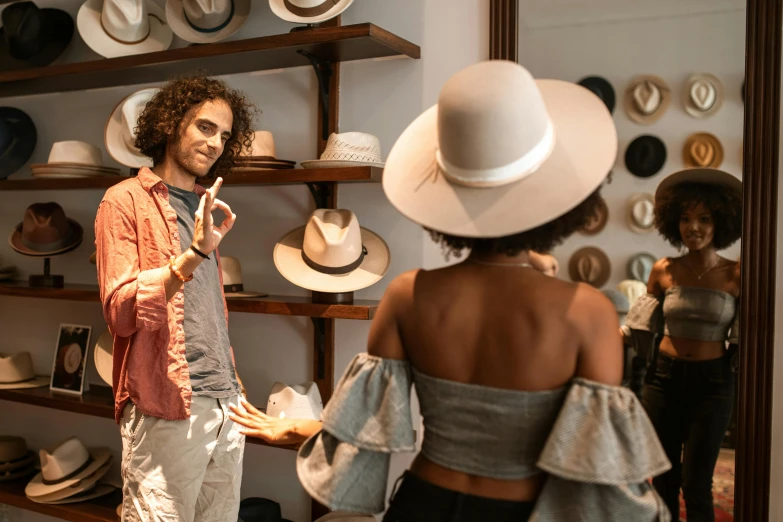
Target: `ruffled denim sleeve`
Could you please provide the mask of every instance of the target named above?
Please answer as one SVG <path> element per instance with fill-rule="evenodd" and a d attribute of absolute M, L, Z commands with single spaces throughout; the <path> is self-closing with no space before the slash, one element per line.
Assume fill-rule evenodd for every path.
<path fill-rule="evenodd" d="M 538 467 L 550 474 L 536 504 L 532 522 L 583 522 L 670 521 L 670 516 L 666 507 L 649 482 L 651 478 L 669 470 L 671 466 L 653 428 L 641 404 L 632 392 L 624 388 L 606 385 L 579 378 L 574 381 L 538 462 Z"/>
<path fill-rule="evenodd" d="M 664 320 L 662 308 L 662 301 L 653 295 L 648 293 L 638 298 L 631 307 L 625 319 L 625 326 L 631 329 L 645 331 L 657 334 L 663 334 L 664 326 Z"/>
<path fill-rule="evenodd" d="M 410 404 L 410 393 L 412 381 L 410 362 L 386 359 L 361 353 L 354 358 L 341 378 L 322 415 L 323 429 L 307 440 L 298 452 L 297 471 L 301 483 L 311 497 L 334 510 L 370 513 L 381 513 L 384 509 L 391 452 L 413 452 L 415 448 L 415 436 L 412 424 Z"/>

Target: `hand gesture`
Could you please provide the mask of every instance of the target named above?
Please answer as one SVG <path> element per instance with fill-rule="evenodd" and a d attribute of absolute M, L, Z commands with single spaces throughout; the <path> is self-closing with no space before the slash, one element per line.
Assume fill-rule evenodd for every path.
<path fill-rule="evenodd" d="M 193 241 L 193 246 L 200 251 L 207 255 L 216 250 L 224 237 L 232 228 L 237 218 L 226 203 L 216 198 L 224 179 L 218 178 L 202 197 L 198 208 L 195 214 Z M 220 227 L 215 227 L 213 222 L 212 211 L 220 209 L 226 216 Z"/>

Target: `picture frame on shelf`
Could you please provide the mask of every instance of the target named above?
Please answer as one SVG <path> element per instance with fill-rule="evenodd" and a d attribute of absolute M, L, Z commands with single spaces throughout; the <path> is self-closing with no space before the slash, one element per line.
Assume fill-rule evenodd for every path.
<path fill-rule="evenodd" d="M 78 395 L 82 395 L 85 391 L 85 379 L 88 353 L 92 327 L 84 325 L 64 324 L 60 324 L 53 362 L 50 385 L 50 391 Z"/>

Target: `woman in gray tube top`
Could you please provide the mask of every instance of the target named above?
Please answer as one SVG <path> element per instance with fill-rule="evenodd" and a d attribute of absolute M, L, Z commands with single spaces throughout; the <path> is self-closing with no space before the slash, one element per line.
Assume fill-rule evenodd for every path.
<path fill-rule="evenodd" d="M 445 268 L 405 272 L 389 283 L 371 327 L 367 352 L 356 356 L 345 371 L 323 413 L 320 429 L 302 445 L 297 458 L 298 477 L 309 494 L 329 508 L 377 514 L 384 510 L 391 453 L 417 451 L 411 411 L 411 387 L 415 384 L 423 419 L 420 453 L 395 486 L 384 520 L 390 522 L 653 521 L 668 520 L 663 504 L 648 481 L 670 467 L 646 415 L 633 393 L 622 387 L 622 348 L 616 312 L 607 298 L 597 289 L 552 278 L 531 266 L 529 251 L 547 252 L 584 225 L 601 203 L 600 188 L 616 157 L 617 139 L 612 117 L 598 96 L 575 84 L 554 80 L 534 80 L 526 69 L 507 60 L 475 63 L 450 79 L 440 92 L 439 103 L 419 116 L 397 140 L 385 165 L 383 187 L 388 199 L 403 215 L 426 228 L 449 255 L 471 250 L 466 260 Z M 250 428 L 269 421 L 251 410 L 242 421 Z M 288 431 L 297 431 L 297 423 L 289 422 Z"/>
<path fill-rule="evenodd" d="M 682 486 L 688 521 L 713 521 L 712 475 L 730 419 L 733 404 L 735 379 L 726 345 L 736 342 L 738 326 L 739 263 L 719 256 L 717 252 L 738 241 L 741 231 L 741 181 L 730 174 L 712 169 L 692 169 L 672 174 L 659 185 L 655 200 L 655 223 L 660 234 L 675 248 L 686 248 L 685 256 L 660 259 L 653 268 L 648 283 L 648 294 L 635 302 L 626 319 L 630 338 L 639 341 L 648 333 L 661 338 L 658 352 L 650 351 L 651 364 L 642 393 L 642 401 L 674 468 L 655 479 L 654 484 L 674 515 L 679 513 L 679 491 Z"/>

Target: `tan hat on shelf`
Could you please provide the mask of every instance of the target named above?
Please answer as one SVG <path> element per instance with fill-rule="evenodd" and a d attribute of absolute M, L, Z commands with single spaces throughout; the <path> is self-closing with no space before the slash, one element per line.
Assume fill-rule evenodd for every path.
<path fill-rule="evenodd" d="M 380 141 L 375 135 L 359 132 L 332 133 L 329 137 L 324 151 L 318 160 L 309 160 L 300 162 L 303 168 L 328 168 L 362 166 L 385 167 L 381 154 Z"/>
<path fill-rule="evenodd" d="M 328 20 L 338 16 L 352 4 L 353 0 L 269 0 L 269 4 L 271 9 L 274 14 L 284 20 L 295 23 L 314 24 Z"/>
<path fill-rule="evenodd" d="M 598 288 L 602 287 L 608 280 L 611 274 L 611 263 L 606 253 L 602 250 L 596 247 L 584 247 L 573 254 L 569 262 L 569 274 L 572 280 L 576 282 L 583 282 Z"/>
<path fill-rule="evenodd" d="M 631 257 L 627 265 L 628 277 L 633 280 L 639 281 L 645 284 L 648 282 L 651 271 L 657 260 L 653 254 L 647 253 L 638 253 Z"/>
<path fill-rule="evenodd" d="M 314 382 L 311 381 L 291 386 L 279 382 L 274 383 L 269 396 L 265 415 L 276 418 L 287 418 L 320 420 L 323 409 L 323 403 L 318 386 Z"/>
<path fill-rule="evenodd" d="M 95 473 L 109 462 L 112 456 L 110 448 L 92 448 L 88 450 L 77 437 L 72 437 L 60 443 L 52 450 L 41 449 L 39 453 L 41 466 L 41 471 L 26 486 L 25 491 L 26 497 L 41 497 L 73 486 Z"/>
<path fill-rule="evenodd" d="M 41 503 L 53 505 L 63 505 L 84 502 L 108 495 L 114 493 L 118 488 L 108 484 L 97 484 L 92 488 L 81 493 L 59 500 L 44 502 L 39 502 L 32 497 L 31 500 Z"/>
<path fill-rule="evenodd" d="M 112 167 L 108 167 L 103 164 L 102 152 L 99 148 L 87 142 L 73 140 L 57 142 L 53 144 L 46 164 L 31 164 L 30 169 L 34 178 L 70 178 L 116 176 L 120 174 L 120 169 Z"/>
<path fill-rule="evenodd" d="M 119 102 L 113 110 L 106 124 L 104 134 L 104 141 L 107 152 L 114 160 L 123 165 L 133 168 L 153 167 L 152 159 L 142 154 L 135 146 L 136 128 L 139 117 L 148 103 L 159 90 L 158 88 L 145 88 L 131 94 Z"/>
<path fill-rule="evenodd" d="M 19 352 L 14 354 L 0 354 L 0 390 L 21 389 L 44 387 L 49 386 L 50 381 L 50 377 L 46 376 L 36 376 L 34 372 L 32 358 L 29 352 Z"/>
<path fill-rule="evenodd" d="M 102 380 L 110 386 L 113 386 L 113 336 L 109 330 L 106 330 L 98 339 L 94 347 L 94 362 L 98 373 Z"/>
<path fill-rule="evenodd" d="M 282 169 L 295 168 L 296 161 L 277 159 L 276 154 L 274 136 L 270 131 L 258 130 L 254 132 L 250 148 L 243 148 L 240 155 L 235 158 L 235 168 L 270 169 Z"/>
<path fill-rule="evenodd" d="M 84 500 L 83 495 L 93 493 L 99 480 L 105 476 L 111 466 L 111 459 L 89 476 L 83 478 L 73 485 L 53 492 L 48 494 L 32 497 L 27 497 L 35 502 L 44 504 L 65 503 L 66 500 L 73 502 L 75 497 Z"/>
<path fill-rule="evenodd" d="M 251 0 L 166 0 L 166 18 L 174 33 L 185 41 L 200 44 L 216 42 L 225 39 L 233 34 L 247 21 L 251 8 Z"/>
<path fill-rule="evenodd" d="M 67 217 L 63 209 L 56 203 L 51 202 L 47 203 L 35 203 L 27 208 L 22 222 L 16 226 L 9 237 L 9 245 L 20 254 L 38 257 L 48 257 L 66 253 L 76 248 L 81 244 L 83 237 L 83 230 L 80 224 L 74 220 Z"/>
<path fill-rule="evenodd" d="M 414 222 L 437 231 L 464 237 L 500 237 L 532 229 L 563 215 L 583 201 L 602 184 L 614 164 L 617 152 L 617 136 L 612 116 L 603 102 L 589 90 L 574 83 L 557 80 L 535 80 L 525 68 L 510 61 L 492 60 L 471 65 L 451 77 L 442 88 L 437 105 L 426 110 L 402 133 L 389 154 L 382 181 L 387 198 L 398 211 Z"/>
<path fill-rule="evenodd" d="M 314 291 L 332 293 L 350 292 L 371 286 L 381 280 L 389 268 L 390 260 L 389 248 L 382 238 L 373 232 L 360 226 L 356 215 L 349 210 L 316 209 L 311 215 L 306 225 L 293 230 L 280 239 L 274 249 L 273 256 L 276 267 L 282 276 L 297 286 Z"/>
<path fill-rule="evenodd" d="M 266 297 L 268 293 L 244 291 L 241 266 L 240 262 L 236 257 L 221 256 L 220 260 L 222 275 L 224 294 L 226 298 L 243 298 Z"/>
<path fill-rule="evenodd" d="M 654 75 L 641 75 L 633 78 L 627 87 L 625 92 L 624 109 L 629 118 L 635 122 L 644 125 L 649 125 L 659 120 L 669 107 L 671 100 L 671 91 L 667 83 L 659 77 Z"/>
<path fill-rule="evenodd" d="M 694 74 L 688 78 L 685 85 L 683 102 L 685 110 L 689 115 L 695 118 L 705 118 L 714 114 L 721 108 L 724 98 L 724 91 L 722 83 L 716 76 L 709 74 Z"/>
<path fill-rule="evenodd" d="M 628 203 L 628 224 L 630 229 L 637 234 L 647 234 L 655 230 L 654 201 L 654 195 L 647 193 L 633 194 Z"/>
<path fill-rule="evenodd" d="M 710 133 L 702 132 L 691 134 L 687 139 L 683 148 L 683 162 L 687 168 L 717 168 L 722 164 L 724 157 L 724 152 L 723 147 L 719 139 Z"/>
<path fill-rule="evenodd" d="M 597 234 L 604 230 L 609 218 L 609 211 L 606 202 L 602 197 L 596 211 L 596 215 L 592 217 L 584 227 L 579 230 L 581 234 L 591 236 Z"/>
<path fill-rule="evenodd" d="M 168 49 L 173 39 L 173 32 L 167 23 L 164 10 L 152 0 L 88 0 L 80 7 L 77 17 L 77 25 L 79 33 L 86 44 L 95 52 L 107 58 L 149 53 Z"/>

